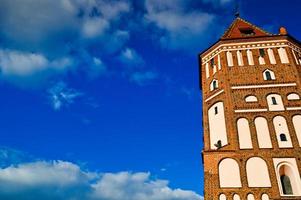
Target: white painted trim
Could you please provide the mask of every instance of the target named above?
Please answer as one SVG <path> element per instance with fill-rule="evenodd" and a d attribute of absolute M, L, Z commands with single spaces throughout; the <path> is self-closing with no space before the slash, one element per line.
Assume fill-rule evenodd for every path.
<path fill-rule="evenodd" d="M 286 110 L 301 110 L 301 107 L 287 107 Z"/>
<path fill-rule="evenodd" d="M 222 90 L 221 90 L 218 92 L 209 97 L 204 101 L 207 102 L 217 96 L 224 92 L 223 88 Z"/>
<path fill-rule="evenodd" d="M 243 109 L 239 110 L 236 110 L 233 112 L 238 113 L 253 112 L 265 112 L 269 110 L 266 109 Z"/>
<path fill-rule="evenodd" d="M 289 87 L 298 85 L 295 83 L 287 83 L 285 84 L 273 84 L 257 85 L 252 85 L 236 86 L 232 86 L 231 89 L 247 89 L 262 88 L 266 88 L 281 87 Z"/>
<path fill-rule="evenodd" d="M 218 46 L 210 52 L 214 52 L 213 54 L 209 52 L 206 56 L 203 57 L 203 62 L 205 62 L 207 61 L 207 57 L 211 58 L 218 54 L 221 51 L 227 51 L 230 49 L 240 50 L 251 49 L 266 48 L 270 48 L 287 46 L 289 45 L 285 44 L 286 43 L 293 45 L 287 40 L 273 40 L 269 41 L 268 40 L 264 41 L 250 42 L 234 43 L 222 44 Z M 266 45 L 261 45 L 257 46 L 257 44 L 264 44 Z M 235 47 L 238 46 L 238 48 Z M 254 45 L 256 46 L 251 46 Z"/>
<path fill-rule="evenodd" d="M 289 47 L 293 49 L 299 53 L 301 53 L 301 49 L 294 44 L 290 42 L 287 40 L 275 40 L 271 41 L 251 42 L 245 43 L 247 42 L 227 44 L 222 44 L 220 45 L 210 52 L 209 52 L 202 58 L 200 54 L 200 56 L 202 59 L 202 63 L 206 63 L 207 62 L 212 58 L 213 58 L 221 52 L 225 51 L 234 50 L 243 50 L 254 49 L 265 48 L 263 49 L 270 48 Z"/>

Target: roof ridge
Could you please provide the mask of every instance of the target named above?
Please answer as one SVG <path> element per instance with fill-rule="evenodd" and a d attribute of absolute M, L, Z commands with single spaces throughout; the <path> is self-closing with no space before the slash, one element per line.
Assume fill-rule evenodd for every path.
<path fill-rule="evenodd" d="M 256 25 L 255 25 L 248 21 L 239 17 L 238 16 L 239 19 L 253 27 L 258 29 L 263 32 L 269 35 L 274 35 L 272 33 L 268 32 Z"/>
<path fill-rule="evenodd" d="M 229 28 L 228 27 L 222 36 L 221 39 L 223 39 L 228 38 L 231 34 L 232 30 L 234 29 L 236 24 L 240 21 L 250 26 L 255 29 L 256 29 L 264 34 L 271 35 L 275 35 L 271 33 L 264 30 L 258 26 L 255 25 L 246 20 L 241 18 L 242 17 L 236 17 L 230 25 Z"/>

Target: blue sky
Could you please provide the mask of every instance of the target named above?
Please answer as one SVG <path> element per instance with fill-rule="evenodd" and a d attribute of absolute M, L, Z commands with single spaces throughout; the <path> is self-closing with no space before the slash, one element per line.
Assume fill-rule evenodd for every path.
<path fill-rule="evenodd" d="M 235 0 L 165 0 L 125 1 L 87 0 L 0 0 L 0 90 L 2 94 L 0 100 L 0 146 L 0 197 L 10 199 L 32 199 L 33 192 L 41 199 L 89 199 L 112 200 L 126 199 L 133 200 L 199 200 L 203 194 L 201 153 L 202 145 L 202 134 L 201 97 L 198 85 L 198 65 L 197 54 L 218 39 L 233 20 Z M 267 1 L 240 1 L 241 16 L 268 31 L 276 33 L 281 25 L 286 26 L 289 33 L 301 39 L 300 22 L 298 15 L 301 5 L 298 0 L 293 0 L 285 4 L 281 0 Z"/>

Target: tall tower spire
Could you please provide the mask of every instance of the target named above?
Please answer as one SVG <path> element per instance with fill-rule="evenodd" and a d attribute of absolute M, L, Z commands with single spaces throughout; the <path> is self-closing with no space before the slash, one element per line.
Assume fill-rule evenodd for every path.
<path fill-rule="evenodd" d="M 286 30 L 282 27 L 280 34 L 271 34 L 243 19 L 238 16 L 221 38 L 212 46 L 200 54 L 200 69 L 203 103 L 203 128 L 204 146 L 202 151 L 204 167 L 204 200 L 301 200 L 301 194 L 301 70 L 301 44 L 295 39 L 288 35 Z"/>

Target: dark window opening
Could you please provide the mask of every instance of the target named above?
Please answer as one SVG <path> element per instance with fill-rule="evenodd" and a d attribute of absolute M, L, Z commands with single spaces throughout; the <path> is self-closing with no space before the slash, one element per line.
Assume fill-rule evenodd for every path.
<path fill-rule="evenodd" d="M 259 49 L 260 56 L 263 57 L 265 56 L 265 52 L 264 49 Z"/>
<path fill-rule="evenodd" d="M 272 103 L 273 105 L 277 105 L 277 102 L 275 97 L 271 97 Z"/>
<path fill-rule="evenodd" d="M 290 195 L 294 194 L 293 193 L 293 192 L 290 179 L 288 176 L 284 175 L 283 175 L 279 178 L 281 179 L 281 183 L 283 192 L 283 194 Z"/>
<path fill-rule="evenodd" d="M 280 140 L 283 141 L 287 141 L 287 139 L 286 135 L 282 133 L 281 135 L 280 133 Z"/>
<path fill-rule="evenodd" d="M 272 80 L 271 73 L 268 71 L 265 72 L 266 80 Z"/>
<path fill-rule="evenodd" d="M 210 63 L 212 68 L 213 67 L 215 63 L 213 58 L 212 60 L 211 58 Z"/>
<path fill-rule="evenodd" d="M 214 109 L 215 115 L 218 114 L 218 107 L 215 107 Z"/>
<path fill-rule="evenodd" d="M 217 89 L 217 81 L 213 81 L 212 85 L 213 83 L 213 89 Z"/>
<path fill-rule="evenodd" d="M 240 32 L 242 36 L 251 36 L 255 35 L 255 33 L 253 29 L 249 28 L 243 28 L 239 30 L 241 31 Z"/>

